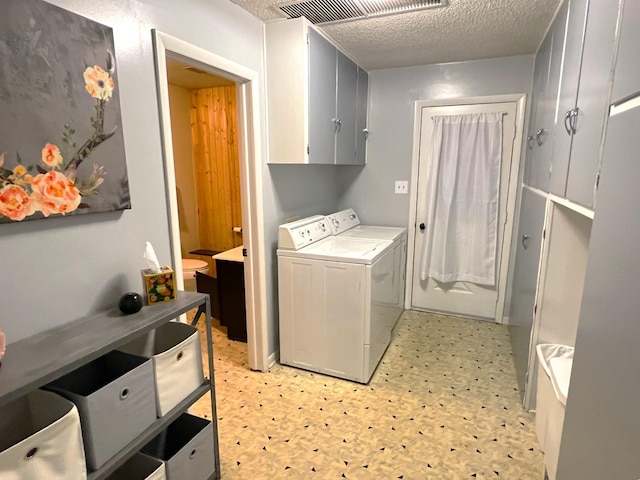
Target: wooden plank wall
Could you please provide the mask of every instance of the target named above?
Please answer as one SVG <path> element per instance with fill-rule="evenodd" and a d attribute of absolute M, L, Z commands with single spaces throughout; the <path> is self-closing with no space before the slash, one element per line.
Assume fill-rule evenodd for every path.
<path fill-rule="evenodd" d="M 229 86 L 191 90 L 192 108 L 191 112 L 194 159 L 194 167 L 200 238 L 200 249 L 224 251 L 243 244 L 242 234 L 232 232 L 232 227 L 242 227 L 238 141 L 236 94 L 236 86 Z"/>

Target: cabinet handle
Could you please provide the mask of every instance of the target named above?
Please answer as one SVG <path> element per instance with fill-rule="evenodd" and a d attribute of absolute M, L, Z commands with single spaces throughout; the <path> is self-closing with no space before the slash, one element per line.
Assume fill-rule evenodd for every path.
<path fill-rule="evenodd" d="M 363 129 L 362 131 L 365 139 L 367 139 L 369 135 L 369 132 L 367 128 Z"/>
<path fill-rule="evenodd" d="M 526 234 L 523 234 L 522 237 L 521 241 L 524 249 L 526 250 L 528 248 L 528 244 L 527 243 L 530 237 Z"/>
<path fill-rule="evenodd" d="M 529 150 L 531 150 L 533 149 L 533 145 L 530 143 L 534 140 L 534 136 L 532 135 L 531 135 L 527 137 L 527 145 Z"/>
<path fill-rule="evenodd" d="M 579 113 L 579 109 L 576 107 L 571 111 L 570 120 L 570 127 L 573 135 L 574 134 L 575 135 L 577 128 L 577 118 Z"/>
<path fill-rule="evenodd" d="M 340 131 L 341 124 L 341 120 L 338 118 L 333 118 L 332 121 L 334 124 L 334 133 L 339 133 Z"/>
<path fill-rule="evenodd" d="M 564 125 L 567 133 L 570 136 L 576 133 L 577 123 L 577 117 L 579 113 L 579 109 L 576 107 L 565 113 Z"/>
<path fill-rule="evenodd" d="M 542 146 L 543 143 L 541 137 L 547 132 L 542 128 L 536 132 L 536 141 L 538 145 L 538 146 Z"/>
<path fill-rule="evenodd" d="M 422 231 L 424 231 L 426 227 L 424 223 L 422 223 L 419 225 L 419 229 Z"/>
<path fill-rule="evenodd" d="M 572 133 L 572 129 L 570 125 L 571 121 L 572 110 L 570 110 L 565 113 L 564 124 L 565 130 L 570 137 Z"/>

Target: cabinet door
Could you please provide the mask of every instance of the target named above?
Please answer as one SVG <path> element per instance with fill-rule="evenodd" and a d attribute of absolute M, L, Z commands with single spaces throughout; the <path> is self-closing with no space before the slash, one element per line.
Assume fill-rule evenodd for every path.
<path fill-rule="evenodd" d="M 530 336 L 533 323 L 538 271 L 542 242 L 542 236 L 546 205 L 546 198 L 538 195 L 525 188 L 522 191 L 522 197 L 516 251 L 509 320 L 509 330 L 520 393 L 523 400 L 525 393 L 529 360 Z"/>
<path fill-rule="evenodd" d="M 356 162 L 356 113 L 357 83 L 358 69 L 357 65 L 341 52 L 337 50 L 337 94 L 336 117 L 339 123 L 336 139 L 336 152 L 335 163 L 351 165 Z"/>
<path fill-rule="evenodd" d="M 368 73 L 361 68 L 358 67 L 357 80 L 356 122 L 356 159 L 355 163 L 358 165 L 364 165 L 366 162 L 366 142 L 368 134 L 367 127 L 368 92 Z"/>
<path fill-rule="evenodd" d="M 550 51 L 551 35 L 548 35 L 536 56 L 535 60 L 532 89 L 531 105 L 528 125 L 530 130 L 527 137 L 526 148 L 526 155 L 524 177 L 524 182 L 528 185 L 532 185 L 536 176 L 536 167 L 534 164 L 534 156 L 537 146 L 535 136 L 536 138 L 538 111 L 542 109 L 542 97 L 543 91 L 546 87 L 548 75 L 550 59 Z"/>
<path fill-rule="evenodd" d="M 536 107 L 536 119 L 534 129 L 534 138 L 530 165 L 528 171 L 527 183 L 531 186 L 549 192 L 550 174 L 557 106 L 557 99 L 560 82 L 565 31 L 568 7 L 568 3 L 565 2 L 559 11 L 538 53 L 541 57 L 540 68 L 548 67 L 547 73 Z"/>
<path fill-rule="evenodd" d="M 612 74 L 615 51 L 615 40 L 618 17 L 618 9 L 607 2 L 592 1 L 590 4 L 585 38 L 577 105 L 576 131 L 573 137 L 566 190 L 566 197 L 575 202 L 590 208 L 594 206 L 594 196 L 597 172 L 599 167 L 601 148 L 603 142 L 605 121 L 608 113 L 610 85 Z"/>
<path fill-rule="evenodd" d="M 555 127 L 552 166 L 550 180 L 550 192 L 561 197 L 565 196 L 567 179 L 573 134 L 572 130 L 569 124 L 571 120 L 570 115 L 575 113 L 579 85 L 585 27 L 589 0 L 569 0 L 568 15 L 564 47 L 561 82 L 558 98 L 557 119 Z"/>
<path fill-rule="evenodd" d="M 612 102 L 617 103 L 640 92 L 640 63 L 638 60 L 638 48 L 640 44 L 640 28 L 638 28 L 638 22 L 640 18 L 640 3 L 636 0 L 623 0 L 624 3 L 616 65 L 615 75 L 613 85 Z"/>
<path fill-rule="evenodd" d="M 640 217 L 638 211 L 640 192 L 637 182 L 640 177 L 640 164 L 636 155 L 640 148 L 640 136 L 637 129 L 640 124 L 640 108 L 634 108 L 612 116 L 608 122 L 602 165 L 602 176 L 589 247 L 589 254 L 575 347 L 575 354 L 564 422 L 557 479 L 636 479 L 640 470 L 640 457 L 637 453 L 640 449 L 640 417 L 637 413 L 640 385 L 638 380 L 640 324 L 638 317 L 640 298 L 634 286 L 640 270 L 640 256 L 637 251 L 640 240 Z"/>
<path fill-rule="evenodd" d="M 333 164 L 335 156 L 335 128 L 336 94 L 336 48 L 317 32 L 310 28 L 309 33 L 309 149 L 309 163 L 324 164 Z"/>

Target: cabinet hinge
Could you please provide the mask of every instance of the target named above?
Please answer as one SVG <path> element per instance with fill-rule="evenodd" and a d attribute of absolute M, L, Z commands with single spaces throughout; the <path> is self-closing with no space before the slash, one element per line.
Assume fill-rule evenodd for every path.
<path fill-rule="evenodd" d="M 308 155 L 310 153 L 310 149 L 308 144 L 306 149 L 307 153 Z"/>
<path fill-rule="evenodd" d="M 546 229 L 543 229 L 542 238 L 545 239 L 546 237 Z"/>
<path fill-rule="evenodd" d="M 596 180 L 595 185 L 596 191 L 599 187 L 600 177 L 600 173 L 599 171 L 596 175 Z"/>
<path fill-rule="evenodd" d="M 537 312 L 537 304 L 535 304 L 534 307 L 534 316 Z"/>

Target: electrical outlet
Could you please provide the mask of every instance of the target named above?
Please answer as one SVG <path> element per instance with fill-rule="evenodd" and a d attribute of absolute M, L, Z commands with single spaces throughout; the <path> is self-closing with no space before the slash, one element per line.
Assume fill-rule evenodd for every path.
<path fill-rule="evenodd" d="M 398 194 L 407 194 L 408 192 L 408 181 L 401 181 L 399 180 L 395 182 L 395 193 Z"/>

